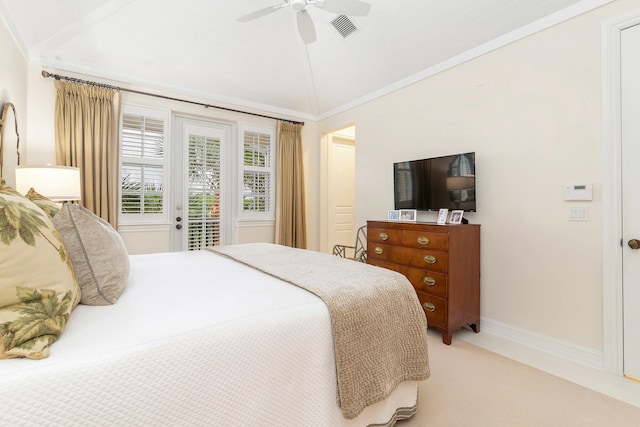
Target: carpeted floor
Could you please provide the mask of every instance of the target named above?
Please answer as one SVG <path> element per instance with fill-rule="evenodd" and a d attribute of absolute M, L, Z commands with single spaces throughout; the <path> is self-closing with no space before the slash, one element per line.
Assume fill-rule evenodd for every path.
<path fill-rule="evenodd" d="M 418 413 L 411 419 L 396 423 L 397 427 L 480 426 L 560 426 L 564 427 L 579 426 L 613 426 L 620 427 L 640 425 L 640 408 L 628 404 L 470 344 L 454 337 L 451 346 L 442 345 L 439 333 L 429 330 L 429 350 L 431 378 L 421 384 Z"/>

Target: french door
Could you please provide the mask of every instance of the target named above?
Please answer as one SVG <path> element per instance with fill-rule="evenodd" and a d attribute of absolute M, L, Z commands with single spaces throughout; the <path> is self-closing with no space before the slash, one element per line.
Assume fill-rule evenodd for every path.
<path fill-rule="evenodd" d="M 174 144 L 172 154 L 173 198 L 173 214 L 172 251 L 196 250 L 231 242 L 230 220 L 232 216 L 230 190 L 233 186 L 233 175 L 230 168 L 225 168 L 225 164 L 233 164 L 233 151 L 231 147 L 231 126 L 226 124 L 182 117 L 176 117 L 174 121 Z"/>

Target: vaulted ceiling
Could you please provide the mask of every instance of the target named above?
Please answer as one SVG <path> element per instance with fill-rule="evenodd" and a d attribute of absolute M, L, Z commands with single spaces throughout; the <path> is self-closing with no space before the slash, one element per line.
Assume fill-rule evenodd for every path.
<path fill-rule="evenodd" d="M 288 6 L 249 22 L 238 22 L 239 18 L 259 9 L 284 3 L 278 0 L 0 0 L 0 14 L 30 62 L 51 68 L 85 74 L 206 99 L 314 119 L 321 118 L 408 84 L 464 59 L 484 52 L 603 4 L 612 0 L 367 0 L 371 7 L 367 17 L 348 17 L 358 30 L 346 38 L 330 23 L 339 15 L 322 8 L 322 0 L 305 8 L 316 26 L 317 41 L 306 45 L 298 34 L 295 11 Z"/>

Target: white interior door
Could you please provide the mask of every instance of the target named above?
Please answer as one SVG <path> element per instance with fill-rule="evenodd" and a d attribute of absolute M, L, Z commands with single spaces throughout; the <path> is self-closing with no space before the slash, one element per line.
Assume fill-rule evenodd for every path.
<path fill-rule="evenodd" d="M 230 168 L 224 168 L 225 162 L 234 162 L 234 156 L 230 148 L 231 129 L 229 125 L 206 121 L 178 117 L 175 122 L 173 166 L 173 186 L 174 223 L 172 249 L 176 251 L 201 249 L 205 247 L 227 244 L 232 240 L 229 235 L 231 229 L 229 220 L 232 216 L 231 190 L 234 186 Z"/>
<path fill-rule="evenodd" d="M 329 136 L 328 152 L 328 184 L 329 188 L 328 197 L 329 212 L 328 231 L 328 239 L 329 249 L 332 249 L 335 244 L 354 245 L 355 239 L 355 140 L 333 134 Z"/>
<path fill-rule="evenodd" d="M 621 31 L 621 111 L 622 115 L 621 132 L 622 141 L 621 146 L 622 193 L 623 275 L 624 374 L 640 380 L 640 249 L 636 245 L 640 246 L 640 24 Z"/>

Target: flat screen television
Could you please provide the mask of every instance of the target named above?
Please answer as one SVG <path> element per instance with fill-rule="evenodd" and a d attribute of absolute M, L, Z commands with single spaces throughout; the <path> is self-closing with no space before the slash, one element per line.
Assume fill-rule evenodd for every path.
<path fill-rule="evenodd" d="M 394 201 L 395 209 L 414 209 L 422 211 L 437 211 L 442 208 L 463 210 L 469 212 L 476 212 L 476 185 L 475 152 L 457 154 L 394 163 Z"/>

